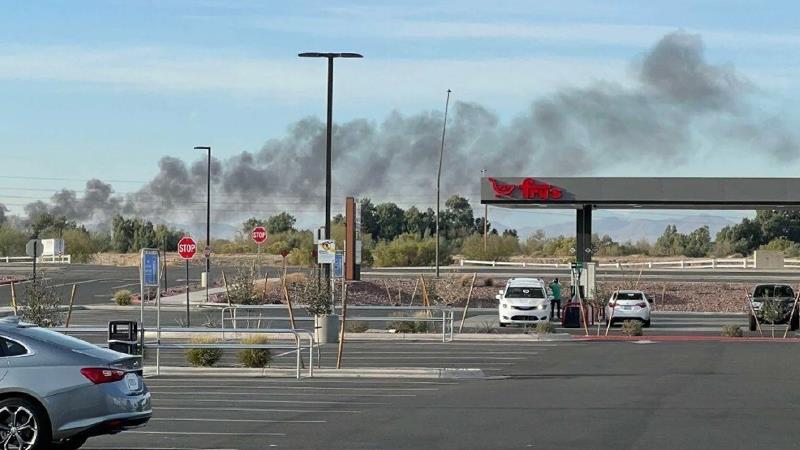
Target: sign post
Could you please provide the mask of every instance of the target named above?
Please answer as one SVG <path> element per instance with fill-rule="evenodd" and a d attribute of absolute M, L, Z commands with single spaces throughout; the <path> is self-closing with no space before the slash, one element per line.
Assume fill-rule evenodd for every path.
<path fill-rule="evenodd" d="M 333 272 L 335 278 L 344 278 L 344 251 L 338 250 L 335 252 L 335 256 L 333 266 Z"/>
<path fill-rule="evenodd" d="M 160 344 L 160 291 L 159 287 L 160 269 L 160 253 L 158 249 L 153 249 L 143 248 L 140 253 L 140 319 L 142 334 L 144 338 L 144 318 L 145 288 L 155 287 L 157 292 L 156 302 L 158 307 L 157 312 L 157 326 L 158 340 Z M 157 359 L 160 359 L 160 352 L 157 348 Z"/>
<path fill-rule="evenodd" d="M 268 238 L 268 234 L 266 228 L 262 226 L 255 226 L 251 232 L 251 237 L 257 246 L 257 260 L 259 263 L 259 277 L 261 273 L 260 260 L 261 246 L 266 243 Z"/>
<path fill-rule="evenodd" d="M 33 282 L 37 281 L 36 280 L 36 265 L 38 257 L 42 256 L 43 252 L 43 245 L 40 239 L 30 239 L 26 245 L 26 254 L 32 258 L 33 264 Z"/>
<path fill-rule="evenodd" d="M 178 244 L 178 252 L 180 257 L 185 260 L 186 272 L 186 327 L 190 328 L 190 283 L 189 262 L 195 255 L 197 251 L 197 245 L 193 238 L 186 236 L 181 238 Z"/>
<path fill-rule="evenodd" d="M 205 272 L 205 276 L 206 278 L 205 282 L 206 294 L 206 302 L 209 302 L 209 282 L 210 282 L 209 278 L 210 274 L 209 272 Z M 205 259 L 209 260 L 212 254 L 212 248 L 207 246 L 204 250 L 203 254 Z"/>

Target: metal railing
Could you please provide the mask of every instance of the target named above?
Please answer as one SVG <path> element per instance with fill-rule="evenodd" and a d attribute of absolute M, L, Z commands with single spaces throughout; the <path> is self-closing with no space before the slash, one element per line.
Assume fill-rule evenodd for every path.
<path fill-rule="evenodd" d="M 71 255 L 48 255 L 46 256 L 41 256 L 37 258 L 37 263 L 69 264 L 71 264 Z M 32 263 L 32 257 L 26 256 L 15 257 L 7 256 L 0 256 L 0 262 L 11 263 Z"/>
<path fill-rule="evenodd" d="M 202 327 L 192 328 L 184 328 L 171 327 L 165 328 L 145 330 L 140 327 L 140 339 L 138 343 L 141 349 L 156 349 L 156 375 L 160 375 L 160 349 L 193 349 L 202 348 L 239 350 L 244 349 L 273 349 L 292 350 L 286 354 L 296 352 L 296 366 L 295 370 L 297 379 L 302 379 L 302 351 L 308 349 L 309 358 L 308 377 L 313 377 L 314 349 L 318 351 L 317 358 L 319 362 L 319 347 L 315 342 L 313 333 L 303 329 L 274 329 L 262 328 L 246 329 L 246 333 L 274 335 L 290 334 L 294 336 L 294 344 L 263 344 L 229 343 L 222 342 L 205 344 L 185 343 L 167 343 L 161 342 L 161 333 L 195 333 L 199 334 L 220 333 L 223 329 Z M 54 327 L 48 329 L 69 335 L 94 334 L 101 334 L 107 337 L 108 327 Z M 156 332 L 156 340 L 149 342 L 145 339 L 145 332 Z M 113 341 L 103 340 L 108 343 L 118 342 L 129 343 L 126 341 Z M 304 344 L 303 339 L 308 337 L 308 345 Z M 145 361 L 142 357 L 142 367 Z"/>
<path fill-rule="evenodd" d="M 664 261 L 622 262 L 598 263 L 596 267 L 622 270 L 627 268 L 636 269 L 651 269 L 656 268 L 671 269 L 723 269 L 746 268 L 755 268 L 755 262 L 753 258 L 708 258 L 706 259 L 687 259 Z M 570 268 L 570 263 L 563 263 L 557 262 L 547 263 L 527 262 L 485 261 L 460 259 L 460 266 L 471 265 L 481 265 L 495 267 L 509 266 L 514 267 L 527 267 Z M 790 268 L 800 268 L 800 259 L 785 259 L 784 266 Z"/>
<path fill-rule="evenodd" d="M 454 319 L 454 309 L 440 306 L 368 306 L 348 305 L 348 311 L 397 311 L 402 312 L 435 311 L 436 315 L 399 316 L 381 315 L 358 315 L 352 316 L 348 314 L 347 321 L 405 322 L 425 322 L 442 323 L 442 342 L 448 342 L 453 340 Z M 221 309 L 221 323 L 223 340 L 226 332 L 249 330 L 249 326 L 254 322 L 258 325 L 263 321 L 277 320 L 290 321 L 286 305 L 241 305 L 239 306 L 227 306 Z M 315 317 L 294 314 L 294 321 L 313 321 Z M 260 311 L 284 311 L 286 315 L 263 315 Z M 303 311 L 304 305 L 294 305 L 292 309 L 293 313 L 297 310 Z M 239 329 L 239 324 L 245 322 L 245 329 Z M 337 306 L 333 311 L 340 312 L 341 308 Z M 226 327 L 226 323 L 231 323 L 231 328 Z M 259 315 L 253 315 L 257 311 Z"/>

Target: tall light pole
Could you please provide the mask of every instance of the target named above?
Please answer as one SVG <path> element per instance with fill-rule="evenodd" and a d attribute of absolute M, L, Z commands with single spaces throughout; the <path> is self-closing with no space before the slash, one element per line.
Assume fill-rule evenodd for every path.
<path fill-rule="evenodd" d="M 325 239 L 330 239 L 331 233 L 331 164 L 332 142 L 333 80 L 333 67 L 334 59 L 339 58 L 363 58 L 362 54 L 354 53 L 332 53 L 309 52 L 297 54 L 300 57 L 327 58 L 328 62 L 327 107 L 326 159 L 326 174 L 325 205 Z M 330 265 L 326 263 L 325 268 L 326 280 L 330 281 Z"/>
<path fill-rule="evenodd" d="M 437 279 L 440 275 L 440 262 L 439 253 L 440 239 L 439 235 L 440 221 L 440 185 L 445 137 L 450 95 L 452 91 L 448 88 L 447 92 L 446 105 L 445 109 L 441 145 L 437 177 L 436 224 L 436 234 L 435 257 L 436 261 L 435 266 L 435 272 Z"/>
<path fill-rule="evenodd" d="M 486 254 L 487 250 L 488 228 L 488 204 L 485 204 L 484 215 L 484 220 L 483 222 L 484 228 L 483 232 L 484 236 L 484 251 Z M 482 178 L 485 178 L 485 175 L 487 171 L 486 169 L 482 169 L 481 172 L 482 174 Z"/>
<path fill-rule="evenodd" d="M 206 252 L 209 252 L 210 246 L 210 186 L 211 164 L 211 147 L 207 146 L 195 146 L 194 150 L 203 150 L 207 151 L 207 192 L 206 237 Z M 208 297 L 210 277 L 210 252 L 206 258 L 206 299 L 208 302 Z"/>

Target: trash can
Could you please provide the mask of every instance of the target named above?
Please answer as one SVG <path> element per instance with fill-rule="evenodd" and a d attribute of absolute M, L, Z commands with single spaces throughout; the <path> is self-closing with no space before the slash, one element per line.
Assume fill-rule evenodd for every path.
<path fill-rule="evenodd" d="M 568 302 L 564 307 L 562 313 L 562 327 L 567 328 L 581 328 L 580 308 L 580 304 L 577 302 Z"/>
<path fill-rule="evenodd" d="M 138 342 L 138 322 L 134 321 L 110 321 L 108 325 L 108 348 L 115 351 L 134 355 L 139 355 Z"/>

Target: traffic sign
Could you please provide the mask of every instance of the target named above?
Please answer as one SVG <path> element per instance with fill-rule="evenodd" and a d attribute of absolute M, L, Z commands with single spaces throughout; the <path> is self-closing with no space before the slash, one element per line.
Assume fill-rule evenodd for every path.
<path fill-rule="evenodd" d="M 251 232 L 251 236 L 254 242 L 259 245 L 263 244 L 267 241 L 268 235 L 266 228 L 262 226 L 256 226 Z"/>
<path fill-rule="evenodd" d="M 333 267 L 334 278 L 344 278 L 344 251 L 336 251 L 334 260 Z"/>
<path fill-rule="evenodd" d="M 184 236 L 179 240 L 177 248 L 178 252 L 181 258 L 185 260 L 189 260 L 193 258 L 197 251 L 197 245 L 193 238 L 188 236 Z"/>
<path fill-rule="evenodd" d="M 34 258 L 34 257 L 38 257 L 42 256 L 44 248 L 43 244 L 42 244 L 41 240 L 37 239 L 32 239 L 27 242 L 26 247 L 26 252 L 27 256 Z"/>
<path fill-rule="evenodd" d="M 318 242 L 317 251 L 317 262 L 320 264 L 331 264 L 334 262 L 336 250 L 336 245 L 334 240 L 327 240 L 323 239 Z"/>
<path fill-rule="evenodd" d="M 160 254 L 158 250 L 154 249 L 142 249 L 141 254 L 141 272 L 140 276 L 142 285 L 146 287 L 159 287 L 159 282 Z"/>

